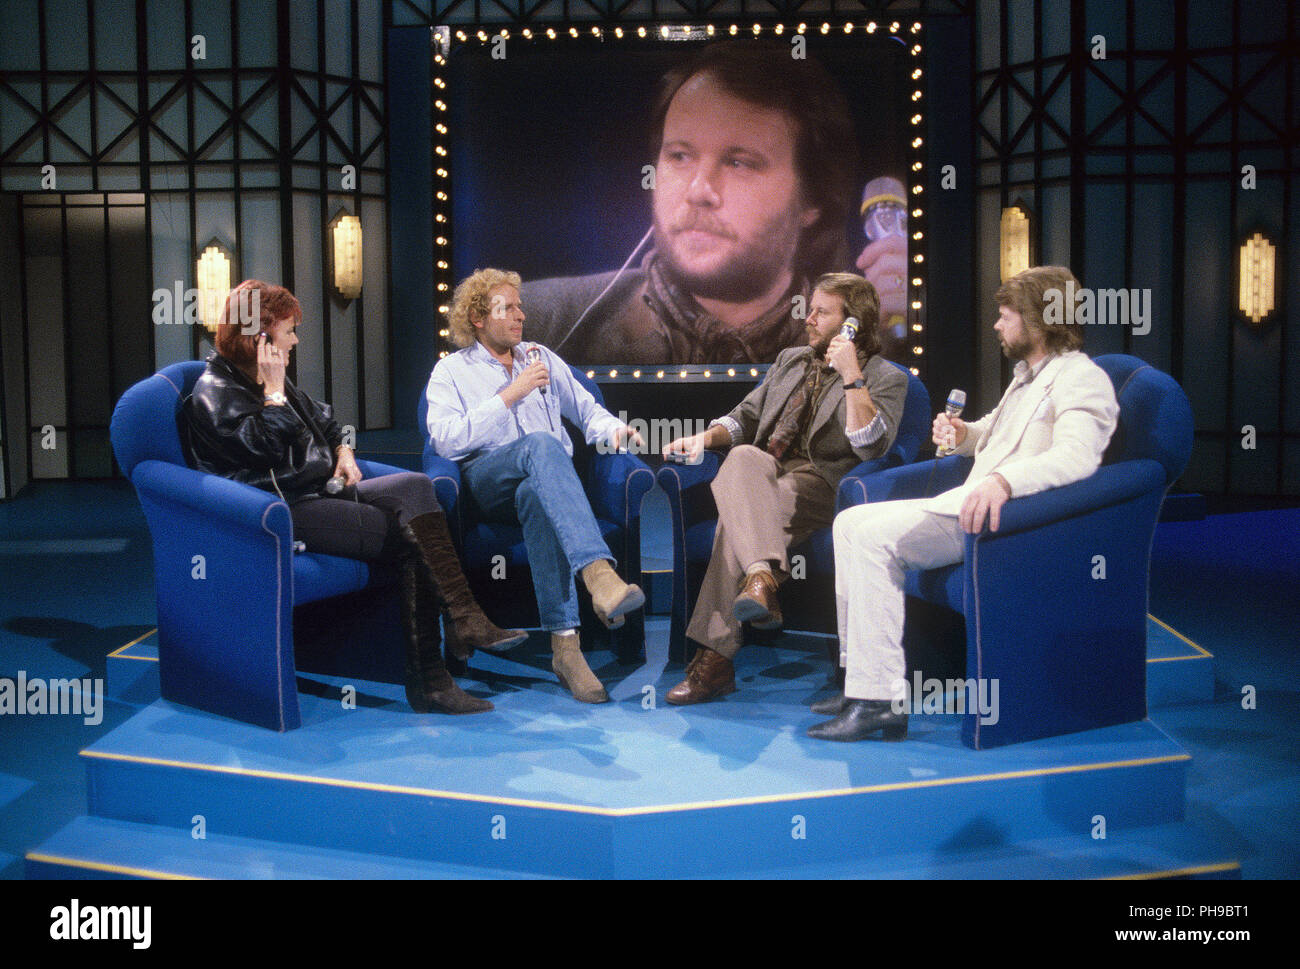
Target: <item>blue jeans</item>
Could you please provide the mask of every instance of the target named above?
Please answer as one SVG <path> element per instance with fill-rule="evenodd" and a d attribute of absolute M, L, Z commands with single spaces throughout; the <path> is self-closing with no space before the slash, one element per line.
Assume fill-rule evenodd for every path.
<path fill-rule="evenodd" d="M 510 444 L 468 460 L 461 468 L 462 480 L 488 521 L 521 524 L 543 630 L 551 631 L 580 626 L 574 574 L 594 561 L 614 558 L 602 536 L 573 465 L 561 442 L 550 434 L 531 433 Z"/>

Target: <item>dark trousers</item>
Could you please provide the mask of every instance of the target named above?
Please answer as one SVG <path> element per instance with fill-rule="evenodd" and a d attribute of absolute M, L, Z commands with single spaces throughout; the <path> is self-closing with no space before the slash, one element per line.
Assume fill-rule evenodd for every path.
<path fill-rule="evenodd" d="M 437 501 L 431 479 L 423 473 L 404 472 L 364 480 L 338 497 L 313 497 L 300 500 L 291 506 L 294 538 L 305 543 L 307 551 L 372 562 L 392 562 L 397 560 L 404 546 L 400 530 L 414 517 L 427 513 L 443 514 Z"/>

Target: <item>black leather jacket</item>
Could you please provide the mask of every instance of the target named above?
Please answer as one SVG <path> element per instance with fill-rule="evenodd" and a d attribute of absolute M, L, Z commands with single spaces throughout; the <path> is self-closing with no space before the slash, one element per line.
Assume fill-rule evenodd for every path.
<path fill-rule="evenodd" d="M 290 502 L 319 494 L 336 466 L 335 448 L 342 443 L 342 431 L 332 416 L 332 408 L 307 396 L 285 379 L 287 405 L 264 406 L 264 389 L 218 353 L 212 355 L 182 408 L 179 421 L 182 445 L 188 462 L 195 469 L 240 481 L 278 494 Z"/>

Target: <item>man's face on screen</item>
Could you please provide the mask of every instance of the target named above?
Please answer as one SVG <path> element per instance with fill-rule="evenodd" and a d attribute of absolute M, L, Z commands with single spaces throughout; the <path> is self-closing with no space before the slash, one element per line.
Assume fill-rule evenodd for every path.
<path fill-rule="evenodd" d="M 486 317 L 474 320 L 478 338 L 488 349 L 496 353 L 501 353 L 511 350 L 521 341 L 525 315 L 522 309 L 519 291 L 510 284 L 502 283 L 489 290 L 488 303 L 489 309 Z"/>
<path fill-rule="evenodd" d="M 667 110 L 656 174 L 654 204 L 655 244 L 676 277 L 697 297 L 740 303 L 756 299 L 779 287 L 783 292 L 793 278 L 792 267 L 801 232 L 817 220 L 819 211 L 804 204 L 795 162 L 795 129 L 792 120 L 778 110 L 760 107 L 730 95 L 709 75 L 695 75 L 678 90 Z"/>

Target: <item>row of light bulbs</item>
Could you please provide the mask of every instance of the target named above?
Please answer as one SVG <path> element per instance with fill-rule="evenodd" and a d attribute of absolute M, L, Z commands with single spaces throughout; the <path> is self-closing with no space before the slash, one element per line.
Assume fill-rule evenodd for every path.
<path fill-rule="evenodd" d="M 669 39 L 675 34 L 692 38 L 699 31 L 712 38 L 722 31 L 731 36 L 737 36 L 744 29 L 734 22 L 724 31 L 712 23 L 701 27 L 661 25 L 658 30 L 641 25 L 634 30 L 616 26 L 611 31 L 598 25 L 590 27 L 590 34 L 597 38 L 603 38 L 607 32 L 611 32 L 615 38 L 620 39 L 633 33 L 638 37 L 644 39 L 656 33 L 664 39 Z M 871 35 L 885 28 L 872 20 L 864 25 L 857 25 L 846 21 L 842 26 L 843 33 L 850 34 L 859 29 Z M 784 24 L 765 25 L 755 22 L 748 30 L 758 37 L 765 29 L 778 36 L 783 35 L 786 29 Z M 508 28 L 503 27 L 491 34 L 480 28 L 475 35 L 481 42 L 486 42 L 490 37 L 501 36 L 508 39 L 510 35 Z M 535 32 L 525 26 L 519 33 L 525 39 L 543 36 L 541 31 Z M 805 22 L 790 28 L 796 34 L 804 34 L 810 29 Z M 544 32 L 547 39 L 554 40 L 561 34 L 554 28 L 547 27 Z M 904 28 L 896 21 L 888 25 L 888 32 L 893 36 Z M 583 34 L 576 26 L 570 26 L 566 32 L 574 40 Z M 923 28 L 919 22 L 913 22 L 907 30 L 915 36 Z M 464 30 L 456 30 L 456 39 L 465 43 L 470 37 Z M 824 35 L 834 29 L 828 21 L 820 24 L 820 33 Z M 915 51 L 919 54 L 919 43 Z"/>
<path fill-rule="evenodd" d="M 669 39 L 675 34 L 692 38 L 699 30 L 711 38 L 721 31 L 721 27 L 709 24 L 702 27 L 661 25 L 656 31 L 643 25 L 635 29 L 636 37 L 645 38 L 655 31 L 664 39 Z M 447 213 L 449 174 L 444 161 L 434 169 L 440 185 L 435 194 L 439 204 L 434 220 L 441 226 L 447 223 Z M 920 294 L 924 282 L 923 275 L 924 253 L 913 252 L 914 273 L 910 282 L 916 293 L 909 306 L 919 313 L 924 306 Z M 440 233 L 435 240 L 439 250 L 437 267 L 444 274 L 437 284 L 438 293 L 444 300 L 450 288 L 446 274 L 449 270 L 447 255 L 448 238 Z M 435 123 L 435 131 L 440 138 L 447 137 L 448 129 L 442 118 L 447 110 L 446 100 L 438 96 L 434 102 L 440 118 Z M 712 379 L 723 376 L 723 372 L 693 369 L 678 371 L 678 378 Z M 867 34 L 874 34 L 885 26 L 872 21 L 860 26 L 846 21 L 841 28 L 846 35 L 860 29 Z M 925 352 L 920 342 L 924 329 L 922 322 L 913 322 L 911 326 L 914 342 L 910 351 L 919 358 Z M 909 214 L 919 220 L 924 214 L 919 197 L 924 191 L 919 181 L 910 188 L 915 203 Z M 919 84 L 923 76 L 922 67 L 916 66 L 909 75 L 918 86 L 911 94 L 912 103 L 918 103 L 924 96 Z M 509 38 L 509 29 L 504 27 L 492 34 L 480 28 L 474 35 L 482 44 L 497 36 Z M 920 152 L 925 143 L 919 135 L 911 139 L 910 146 L 914 152 Z M 633 32 L 631 28 L 614 27 L 612 33 L 617 40 Z M 919 109 L 908 119 L 911 125 L 920 126 L 925 119 Z M 918 180 L 924 163 L 917 157 L 910 165 Z M 777 23 L 766 28 L 779 37 L 786 31 L 785 25 Z M 887 28 L 889 35 L 896 35 L 905 28 L 895 20 Z M 525 27 L 519 33 L 528 41 L 542 34 Z M 602 40 L 608 30 L 593 25 L 589 33 Z M 439 141 L 434 148 L 438 158 L 446 160 L 447 150 Z M 912 57 L 919 57 L 923 46 L 917 41 L 908 49 Z M 808 24 L 802 22 L 790 29 L 801 36 L 809 30 Z M 733 22 L 725 31 L 730 36 L 737 36 L 743 28 Z M 434 59 L 438 69 L 445 68 L 446 59 L 443 53 L 437 53 Z M 549 40 L 556 40 L 561 33 L 549 26 L 544 33 Z M 921 22 L 913 22 L 906 31 L 917 36 L 922 28 Z M 576 26 L 567 28 L 568 37 L 575 39 L 583 34 Z M 440 92 L 446 89 L 446 80 L 439 75 L 433 79 Z M 456 40 L 467 43 L 470 35 L 463 30 L 456 30 Z M 911 240 L 920 243 L 925 236 L 919 228 L 911 233 Z M 759 36 L 765 28 L 756 21 L 751 29 L 754 36 Z M 825 35 L 833 29 L 829 22 L 822 22 L 819 32 Z M 437 308 L 444 318 L 451 307 L 444 303 Z M 724 372 L 728 379 L 738 377 L 733 367 Z M 632 379 L 642 379 L 642 370 L 632 370 Z M 663 379 L 667 371 L 654 371 L 655 379 Z M 447 338 L 450 331 L 440 328 L 439 337 Z M 619 371 L 611 370 L 608 375 L 613 379 L 619 377 Z M 748 375 L 755 378 L 760 371 L 751 368 Z M 919 368 L 913 365 L 911 372 L 919 377 Z M 439 352 L 439 357 L 447 356 L 447 350 Z M 587 372 L 594 379 L 595 370 Z"/>

